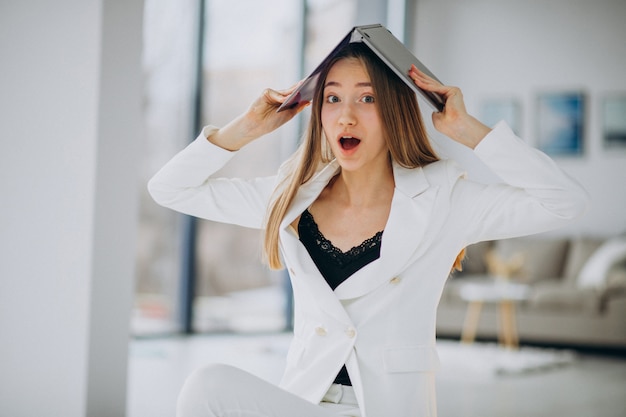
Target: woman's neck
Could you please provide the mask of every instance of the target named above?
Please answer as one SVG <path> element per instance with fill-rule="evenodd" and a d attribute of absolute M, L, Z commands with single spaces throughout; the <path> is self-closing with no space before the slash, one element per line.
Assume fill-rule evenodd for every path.
<path fill-rule="evenodd" d="M 370 170 L 348 171 L 342 170 L 337 176 L 331 185 L 332 191 L 336 198 L 340 199 L 343 205 L 358 208 L 365 208 L 385 202 L 390 201 L 395 185 L 391 163 L 388 163 L 386 166 L 376 170 Z"/>

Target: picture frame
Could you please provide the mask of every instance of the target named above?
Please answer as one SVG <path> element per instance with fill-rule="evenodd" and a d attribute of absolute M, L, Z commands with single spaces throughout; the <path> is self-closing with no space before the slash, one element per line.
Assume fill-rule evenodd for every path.
<path fill-rule="evenodd" d="M 537 96 L 536 117 L 536 127 L 538 148 L 551 156 L 582 156 L 584 149 L 585 115 L 586 99 L 585 94 L 580 91 L 572 91 L 568 92 L 551 92 L 541 93 Z"/>
<path fill-rule="evenodd" d="M 605 96 L 602 101 L 602 131 L 603 147 L 606 149 L 626 149 L 626 92 L 620 94 Z"/>
<path fill-rule="evenodd" d="M 481 106 L 481 121 L 490 127 L 494 127 L 498 122 L 504 120 L 518 137 L 520 136 L 521 118 L 521 105 L 520 101 L 514 98 L 489 98 L 482 100 Z"/>

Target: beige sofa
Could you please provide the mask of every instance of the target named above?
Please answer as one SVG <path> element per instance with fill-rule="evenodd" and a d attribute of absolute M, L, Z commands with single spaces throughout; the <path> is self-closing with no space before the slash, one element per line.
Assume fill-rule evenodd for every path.
<path fill-rule="evenodd" d="M 518 333 L 520 342 L 579 347 L 591 347 L 626 350 L 626 234 L 612 238 L 602 239 L 589 237 L 568 239 L 562 238 L 528 237 L 481 243 L 469 247 L 463 270 L 452 275 L 445 286 L 438 312 L 437 327 L 438 336 L 455 338 L 460 337 L 466 315 L 468 301 L 461 296 L 463 286 L 468 283 L 477 282 L 482 283 L 494 281 L 494 272 L 507 272 L 509 282 L 528 284 L 528 292 L 524 300 L 516 302 L 516 317 Z M 478 339 L 494 340 L 498 334 L 498 309 L 496 303 L 484 303 L 476 332 Z"/>

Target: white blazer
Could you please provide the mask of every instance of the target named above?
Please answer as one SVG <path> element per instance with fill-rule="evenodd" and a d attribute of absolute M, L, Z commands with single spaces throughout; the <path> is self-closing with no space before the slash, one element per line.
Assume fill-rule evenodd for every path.
<path fill-rule="evenodd" d="M 312 179 L 302 186 L 281 225 L 280 250 L 292 281 L 295 300 L 294 335 L 287 357 L 287 366 L 280 385 L 310 402 L 319 403 L 342 366 L 346 364 L 363 417 L 436 417 L 435 378 L 438 362 L 435 344 L 436 311 L 440 296 L 454 260 L 461 249 L 475 242 L 531 234 L 559 227 L 585 211 L 588 199 L 586 192 L 548 157 L 516 137 L 505 123 L 499 123 L 475 149 L 475 153 L 504 181 L 500 184 L 485 185 L 468 180 L 459 166 L 449 159 L 433 163 L 424 168 L 406 169 L 394 164 L 395 189 L 389 218 L 383 233 L 380 258 L 356 272 L 333 291 L 326 283 L 290 225 L 316 198 L 340 168 L 336 162 L 323 166 Z M 149 182 L 149 191 L 158 203 L 184 213 L 212 220 L 262 229 L 268 203 L 282 175 L 252 180 L 213 178 L 213 174 L 231 158 L 233 153 L 212 145 L 206 138 L 214 128 L 206 127 L 198 138 L 163 167 Z"/>

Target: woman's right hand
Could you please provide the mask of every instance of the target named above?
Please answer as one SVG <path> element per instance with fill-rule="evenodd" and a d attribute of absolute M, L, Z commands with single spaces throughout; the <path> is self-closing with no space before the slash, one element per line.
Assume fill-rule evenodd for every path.
<path fill-rule="evenodd" d="M 246 112 L 235 119 L 209 137 L 208 140 L 216 145 L 228 150 L 237 150 L 254 140 L 264 135 L 273 131 L 291 119 L 308 105 L 310 102 L 303 101 L 293 108 L 277 112 L 277 110 L 280 106 L 298 86 L 300 83 L 284 90 L 275 90 L 267 88 L 263 92 L 250 106 Z"/>

